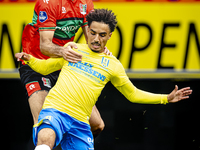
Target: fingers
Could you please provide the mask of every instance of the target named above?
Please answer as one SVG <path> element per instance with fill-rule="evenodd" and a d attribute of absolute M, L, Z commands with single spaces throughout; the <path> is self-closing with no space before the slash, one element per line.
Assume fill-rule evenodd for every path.
<path fill-rule="evenodd" d="M 17 61 L 20 61 L 20 58 L 21 60 L 24 54 L 24 52 L 20 52 L 22 53 L 16 53 L 15 56 L 17 59 Z"/>
<path fill-rule="evenodd" d="M 190 90 L 190 87 L 186 87 L 181 89 L 179 90 L 181 91 Z"/>
<path fill-rule="evenodd" d="M 192 89 L 191 91 L 190 87 L 185 87 L 187 88 L 183 88 L 180 90 L 179 91 L 181 94 L 181 99 L 180 97 L 181 100 L 186 99 L 187 99 L 190 97 L 188 96 L 192 94 Z"/>
<path fill-rule="evenodd" d="M 180 99 L 182 100 L 190 98 L 188 97 L 190 96 L 185 96 Z"/>
<path fill-rule="evenodd" d="M 112 52 L 111 52 L 106 48 L 108 47 L 104 47 L 104 53 L 107 55 L 112 56 Z"/>
<path fill-rule="evenodd" d="M 176 84 L 175 86 L 175 90 L 177 91 L 178 90 L 178 86 Z"/>
<path fill-rule="evenodd" d="M 72 49 L 71 49 L 67 52 L 69 52 L 69 54 L 79 59 L 82 59 L 82 55 L 76 52 Z"/>
<path fill-rule="evenodd" d="M 68 61 L 74 63 L 76 63 L 82 60 L 82 55 L 74 51 L 71 47 L 72 46 L 68 46 L 68 48 L 67 46 L 63 53 L 63 58 Z"/>
<path fill-rule="evenodd" d="M 20 61 L 20 57 L 19 59 L 20 55 L 19 57 L 20 53 L 16 53 L 15 56 L 17 59 L 17 61 Z"/>
<path fill-rule="evenodd" d="M 74 43 L 70 43 L 67 45 L 71 47 L 71 50 L 73 48 L 77 49 L 78 48 L 76 44 Z"/>
<path fill-rule="evenodd" d="M 178 91 L 178 87 L 179 86 L 175 85 L 175 89 L 168 95 L 168 100 L 170 103 L 174 103 L 180 101 L 181 100 L 188 99 L 191 94 L 192 94 L 192 89 L 191 91 L 190 87 L 186 87 L 179 90 Z"/>
<path fill-rule="evenodd" d="M 29 54 L 27 54 L 23 52 L 19 53 L 16 53 L 15 56 L 17 59 L 17 61 L 23 60 L 28 61 L 30 58 Z"/>
<path fill-rule="evenodd" d="M 186 96 L 192 94 L 192 90 L 188 90 L 183 92 L 183 96 Z"/>
<path fill-rule="evenodd" d="M 80 59 L 74 58 L 73 56 L 69 56 L 65 57 L 63 56 L 64 59 L 68 61 L 73 63 L 77 63 L 78 62 L 82 60 Z"/>

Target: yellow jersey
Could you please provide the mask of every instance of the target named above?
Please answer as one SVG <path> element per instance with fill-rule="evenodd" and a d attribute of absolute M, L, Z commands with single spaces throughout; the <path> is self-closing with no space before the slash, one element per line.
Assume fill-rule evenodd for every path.
<path fill-rule="evenodd" d="M 53 108 L 66 113 L 72 117 L 78 120 L 89 124 L 89 120 L 92 110 L 92 109 L 101 93 L 102 89 L 103 89 L 107 82 L 111 81 L 112 84 L 129 100 L 134 103 L 151 104 L 164 104 L 168 103 L 167 95 L 149 93 L 138 89 L 133 85 L 127 76 L 123 67 L 119 60 L 116 57 L 107 55 L 103 53 L 98 53 L 94 52 L 89 48 L 87 44 L 77 44 L 78 49 L 73 49 L 82 55 L 82 61 L 77 63 L 72 63 L 67 61 L 62 58 L 50 58 L 46 60 L 37 59 L 32 56 L 30 60 L 24 62 L 27 64 L 35 71 L 44 75 L 46 75 L 58 70 L 61 69 L 61 71 L 56 84 L 49 92 L 44 102 L 43 109 L 49 108 Z"/>

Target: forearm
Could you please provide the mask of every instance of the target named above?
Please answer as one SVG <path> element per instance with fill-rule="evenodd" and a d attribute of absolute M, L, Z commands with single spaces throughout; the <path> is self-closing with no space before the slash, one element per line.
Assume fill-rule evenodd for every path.
<path fill-rule="evenodd" d="M 56 58 L 61 57 L 62 57 L 62 55 L 63 47 L 55 44 L 52 42 L 54 34 L 54 31 L 41 31 L 39 32 L 40 36 L 40 50 L 43 54 L 47 56 Z"/>
<path fill-rule="evenodd" d="M 164 104 L 168 103 L 167 99 L 167 95 L 161 94 L 156 94 L 144 91 L 141 90 L 136 88 L 135 92 L 133 93 L 132 94 L 129 98 L 130 101 L 135 103 L 148 104 Z"/>
<path fill-rule="evenodd" d="M 40 44 L 40 48 L 41 52 L 45 55 L 53 58 L 57 58 L 62 57 L 62 55 L 63 47 L 55 44 L 50 41 L 45 41 L 47 42 L 41 42 Z"/>
<path fill-rule="evenodd" d="M 31 57 L 29 61 L 25 61 L 25 63 L 29 65 L 33 70 L 41 74 L 46 75 L 47 75 L 58 70 L 62 68 L 63 63 L 63 59 L 61 58 L 52 58 L 45 60 L 38 59 L 30 55 Z"/>
<path fill-rule="evenodd" d="M 117 87 L 118 90 L 130 101 L 134 103 L 149 104 L 164 104 L 168 103 L 167 96 L 168 95 L 160 94 L 156 94 L 144 91 L 141 90 L 136 88 L 131 82 L 128 82 L 128 83 L 120 87 Z"/>

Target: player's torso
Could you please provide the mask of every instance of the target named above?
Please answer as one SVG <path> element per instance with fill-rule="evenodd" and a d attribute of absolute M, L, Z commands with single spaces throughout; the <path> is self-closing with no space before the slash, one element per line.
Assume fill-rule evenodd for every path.
<path fill-rule="evenodd" d="M 78 30 L 83 24 L 83 21 L 86 14 L 86 10 L 87 6 L 86 1 L 76 0 L 76 2 L 72 2 L 71 0 L 61 0 L 62 2 L 62 7 L 58 8 L 60 9 L 59 14 L 57 19 L 56 17 L 56 29 L 54 35 L 54 40 L 63 40 L 64 43 L 62 45 L 66 44 L 66 41 L 64 40 L 68 40 L 73 41 L 75 34 Z"/>
<path fill-rule="evenodd" d="M 76 100 L 80 100 L 82 99 L 85 106 L 93 106 L 98 98 L 102 90 L 106 84 L 110 81 L 112 77 L 115 72 L 115 68 L 117 63 L 117 59 L 113 56 L 107 56 L 107 55 L 103 53 L 99 54 L 91 51 L 88 47 L 87 44 L 77 44 L 78 48 L 78 49 L 74 50 L 82 55 L 82 61 L 77 63 L 73 63 L 71 62 L 65 61 L 58 79 L 56 86 L 62 89 L 66 89 L 67 90 L 63 93 L 66 97 L 66 99 L 70 99 L 71 96 L 72 95 L 74 95 L 72 99 L 76 101 Z M 73 93 L 78 93 L 76 94 Z M 71 95 L 70 94 L 71 91 Z"/>
<path fill-rule="evenodd" d="M 82 55 L 82 61 L 77 63 L 72 63 L 65 60 L 60 74 L 57 82 L 55 86 L 51 90 L 48 95 L 43 108 L 48 108 L 52 107 L 64 112 L 77 119 L 84 122 L 88 123 L 87 119 L 91 115 L 92 109 L 96 102 L 102 90 L 107 82 L 111 80 L 112 75 L 114 74 L 117 61 L 114 56 L 108 56 L 103 53 L 99 54 L 91 51 L 86 44 L 77 44 L 78 49 L 74 50 Z"/>
<path fill-rule="evenodd" d="M 75 34 L 79 28 L 83 25 L 83 21 L 86 14 L 86 12 L 88 5 L 86 0 L 38 0 L 40 1 L 36 3 L 34 16 L 33 18 L 33 22 L 34 26 L 39 27 L 41 23 L 45 23 L 48 19 L 52 19 L 52 21 L 56 21 L 56 26 L 53 41 L 54 43 L 62 46 L 68 42 L 73 41 Z M 40 9 L 40 5 L 46 5 L 50 9 L 55 10 L 55 16 L 49 16 L 48 11 L 42 10 Z M 50 1 L 55 1 L 52 5 L 47 5 L 53 2 Z M 50 27 L 49 30 L 51 29 Z"/>
<path fill-rule="evenodd" d="M 82 77 L 82 82 L 86 82 L 84 83 L 88 85 L 90 84 L 94 86 L 94 87 L 98 85 L 98 87 L 102 86 L 103 88 L 107 82 L 111 80 L 110 79 L 115 69 L 115 61 L 116 63 L 114 56 L 107 56 L 106 54 L 102 53 L 96 53 L 92 51 L 88 48 L 87 44 L 77 44 L 78 48 L 76 51 L 82 55 L 82 61 L 77 63 L 75 63 L 67 62 L 65 66 L 68 69 L 76 72 L 78 76 Z"/>

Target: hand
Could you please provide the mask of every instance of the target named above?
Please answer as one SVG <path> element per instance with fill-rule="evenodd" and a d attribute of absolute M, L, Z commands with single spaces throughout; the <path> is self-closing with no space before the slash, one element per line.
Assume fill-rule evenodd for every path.
<path fill-rule="evenodd" d="M 30 55 L 23 52 L 19 53 L 16 53 L 15 56 L 17 59 L 17 61 L 20 61 L 20 58 L 22 60 L 29 61 L 30 59 Z"/>
<path fill-rule="evenodd" d="M 183 88 L 179 90 L 178 91 L 178 87 L 179 86 L 175 85 L 175 88 L 167 97 L 169 103 L 174 103 L 184 99 L 188 99 L 190 94 L 192 94 L 192 89 L 191 91 L 190 87 Z"/>
<path fill-rule="evenodd" d="M 62 55 L 64 59 L 70 62 L 75 63 L 76 63 L 82 60 L 82 55 L 74 51 L 73 48 L 77 49 L 77 47 L 75 43 L 69 43 L 67 47 L 64 47 L 63 52 L 62 50 Z"/>
<path fill-rule="evenodd" d="M 112 56 L 112 52 L 110 52 L 107 48 L 106 46 L 104 49 L 104 53 L 107 55 Z"/>

